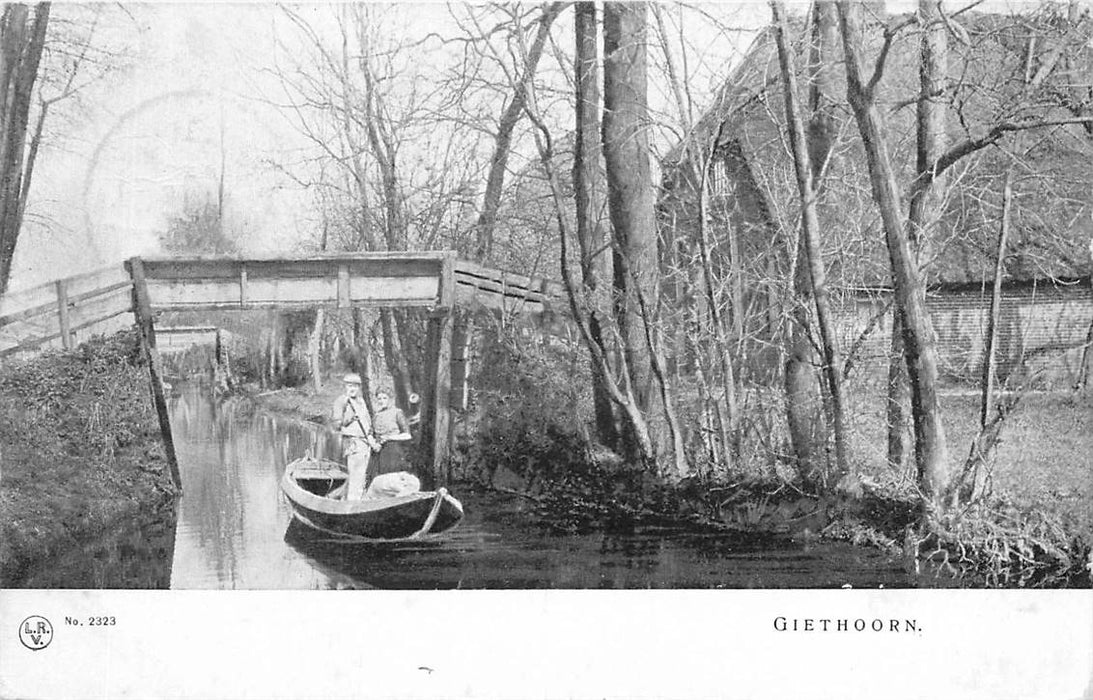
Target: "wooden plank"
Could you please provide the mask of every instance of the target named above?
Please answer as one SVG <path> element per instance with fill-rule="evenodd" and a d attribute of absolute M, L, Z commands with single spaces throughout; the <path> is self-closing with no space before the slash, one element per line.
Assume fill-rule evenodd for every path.
<path fill-rule="evenodd" d="M 260 307 L 275 303 L 337 304 L 338 298 L 337 280 L 332 278 L 288 280 L 253 279 L 248 282 L 246 300 L 241 303 L 238 283 L 234 281 L 198 281 L 180 280 L 148 282 L 148 289 L 154 308 L 173 308 L 198 305 Z M 351 282 L 349 304 L 405 301 L 433 304 L 437 297 L 437 282 L 435 277 L 405 278 L 356 278 Z"/>
<path fill-rule="evenodd" d="M 172 258 L 146 262 L 147 280 L 174 280 L 239 279 L 241 269 L 246 269 L 250 279 L 265 277 L 279 279 L 336 277 L 339 267 L 348 266 L 351 276 L 364 277 L 405 277 L 426 276 L 435 278 L 439 273 L 442 257 L 435 256 L 423 257 L 416 254 L 412 257 L 382 257 L 270 259 L 254 258 L 243 259 L 221 258 L 212 259 Z"/>
<path fill-rule="evenodd" d="M 374 259 L 354 259 L 346 261 L 352 276 L 357 277 L 427 277 L 435 279 L 441 272 L 443 257 L 413 258 Z"/>
<path fill-rule="evenodd" d="M 156 328 L 157 336 L 161 336 L 169 334 L 192 333 L 211 332 L 215 332 L 220 328 L 217 326 L 191 326 L 160 326 Z"/>
<path fill-rule="evenodd" d="M 111 284 L 105 287 L 73 295 L 71 291 L 72 287 L 67 285 L 69 277 L 52 284 L 54 301 L 39 305 L 6 315 L 0 316 L 0 327 L 46 314 L 54 314 L 59 312 L 56 301 L 56 284 L 61 281 L 66 282 L 67 299 L 70 307 L 78 306 L 86 301 L 117 292 L 123 292 L 128 297 L 129 282 Z"/>
<path fill-rule="evenodd" d="M 540 302 L 548 298 L 539 290 L 509 286 L 500 281 L 485 280 L 476 278 L 472 280 L 471 279 L 456 277 L 456 287 L 463 290 L 473 290 L 514 299 L 523 299 Z"/>
<path fill-rule="evenodd" d="M 131 312 L 131 307 L 127 307 L 114 310 L 95 317 L 72 326 L 72 332 L 85 330 L 103 323 L 106 321 Z"/>
<path fill-rule="evenodd" d="M 523 288 L 556 295 L 564 293 L 564 285 L 556 281 L 537 276 L 533 277 L 498 269 L 488 268 L 466 261 L 459 260 L 456 266 L 457 277 L 463 277 L 469 280 L 476 279 L 501 285 Z"/>
<path fill-rule="evenodd" d="M 0 313 L 16 312 L 32 306 L 38 306 L 54 298 L 56 280 L 26 288 L 9 291 L 0 298 Z M 123 268 L 111 266 L 63 278 L 68 285 L 70 294 L 77 293 L 107 285 L 127 277 Z"/>
<path fill-rule="evenodd" d="M 108 315 L 112 317 L 132 309 L 131 291 L 125 287 L 104 295 L 87 297 L 78 303 L 70 303 L 69 318 L 73 327 L 82 326 L 89 320 Z"/>
<path fill-rule="evenodd" d="M 27 320 L 35 317 L 53 313 L 56 310 L 55 301 L 51 301 L 19 311 L 10 313 L 4 315 L 0 315 L 0 327 Z"/>
<path fill-rule="evenodd" d="M 199 311 L 238 311 L 242 309 L 237 301 L 223 303 L 209 302 L 190 303 L 182 302 L 163 304 L 152 304 L 153 313 L 168 312 Z M 252 302 L 247 304 L 244 310 L 283 309 L 302 309 L 313 308 L 317 306 L 334 307 L 334 301 L 311 301 L 289 302 Z M 366 305 L 372 308 L 433 308 L 435 304 L 435 298 L 425 300 L 420 299 L 400 299 L 378 300 L 369 301 Z"/>
<path fill-rule="evenodd" d="M 250 262 L 275 264 L 285 262 L 316 261 L 338 262 L 361 260 L 431 260 L 437 263 L 453 251 L 435 250 L 407 251 L 361 251 L 333 252 L 314 254 L 304 256 L 276 254 L 270 255 L 220 255 L 150 256 L 142 258 L 145 268 L 146 278 L 150 279 L 150 272 L 158 269 L 161 264 L 178 262 L 193 263 Z"/>
<path fill-rule="evenodd" d="M 68 299 L 73 305 L 86 300 L 120 291 L 124 291 L 126 295 L 129 295 L 132 284 L 130 280 L 124 280 L 126 281 L 109 284 L 92 290 L 77 294 L 72 294 L 72 288 L 69 287 Z"/>
<path fill-rule="evenodd" d="M 85 294 L 96 292 L 105 292 L 108 288 L 131 284 L 131 281 L 123 266 L 119 265 L 101 269 L 94 272 L 65 278 L 69 298 L 73 300 Z"/>
<path fill-rule="evenodd" d="M 337 280 L 331 276 L 330 278 L 301 279 L 269 279 L 263 278 L 251 279 L 248 285 L 247 301 L 262 302 L 302 302 L 315 301 L 336 303 L 338 299 Z"/>
<path fill-rule="evenodd" d="M 517 308 L 517 304 L 524 304 L 523 308 L 518 309 L 524 314 L 532 314 L 541 313 L 544 308 L 543 304 L 537 301 L 529 299 L 522 299 L 518 297 L 509 297 L 488 292 L 477 293 L 464 287 L 460 287 L 457 291 L 456 298 L 461 305 L 476 306 L 510 312 Z"/>
<path fill-rule="evenodd" d="M 181 491 L 182 485 L 162 381 L 163 374 L 161 360 L 157 350 L 153 316 L 141 258 L 132 258 L 126 263 L 133 281 L 133 311 L 141 337 L 141 345 L 148 363 L 151 388 L 170 469 L 175 484 Z"/>
<path fill-rule="evenodd" d="M 39 327 L 27 329 L 20 333 L 13 331 L 18 327 L 14 324 L 0 330 L 0 357 L 39 347 L 51 342 L 63 338 L 60 330 Z M 74 337 L 77 332 L 91 328 L 123 314 L 130 312 L 131 308 L 127 303 L 125 306 L 102 312 L 90 318 L 72 315 L 69 331 Z M 55 317 L 43 317 L 51 322 Z"/>

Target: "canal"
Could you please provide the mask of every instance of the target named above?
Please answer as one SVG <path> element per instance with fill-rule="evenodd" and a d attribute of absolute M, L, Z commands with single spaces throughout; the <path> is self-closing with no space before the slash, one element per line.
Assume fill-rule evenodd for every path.
<path fill-rule="evenodd" d="M 623 533 L 560 534 L 538 526 L 522 498 L 453 486 L 467 513 L 460 527 L 436 541 L 387 545 L 344 545 L 316 535 L 292 520 L 290 507 L 278 489 L 285 463 L 310 451 L 314 456 L 337 458 L 337 439 L 324 428 L 256 411 L 237 401 L 218 402 L 198 384 L 186 385 L 169 406 L 185 492 L 175 508 L 146 518 L 36 567 L 22 584 L 27 587 L 221 589 L 455 589 L 562 588 L 581 589 L 712 588 L 901 588 L 952 585 L 952 581 L 905 572 L 900 561 L 873 549 L 832 542 L 804 542 L 659 527 L 639 528 Z"/>

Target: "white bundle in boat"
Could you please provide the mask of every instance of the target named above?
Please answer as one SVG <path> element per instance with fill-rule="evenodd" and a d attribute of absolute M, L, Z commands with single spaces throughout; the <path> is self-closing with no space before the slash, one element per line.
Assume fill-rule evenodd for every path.
<path fill-rule="evenodd" d="M 365 494 L 365 498 L 389 498 L 408 495 L 419 492 L 422 488 L 419 479 L 409 472 L 401 471 L 376 476 L 372 481 Z"/>

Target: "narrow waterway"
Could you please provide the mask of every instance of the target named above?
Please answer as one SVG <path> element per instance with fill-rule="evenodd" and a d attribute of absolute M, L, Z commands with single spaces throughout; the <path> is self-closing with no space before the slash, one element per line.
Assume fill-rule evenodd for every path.
<path fill-rule="evenodd" d="M 278 485 L 286 463 L 309 451 L 316 456 L 337 458 L 337 440 L 324 428 L 259 412 L 232 401 L 218 403 L 200 385 L 186 385 L 169 406 L 185 491 L 174 513 L 164 513 L 68 554 L 30 577 L 26 584 L 44 587 L 169 587 L 175 589 L 327 589 L 360 588 L 415 589 L 487 588 L 711 588 L 914 587 L 952 585 L 951 581 L 906 573 L 899 561 L 872 549 L 830 542 L 813 543 L 690 532 L 684 529 L 642 528 L 626 533 L 559 534 L 538 526 L 521 498 L 454 488 L 467 513 L 461 526 L 437 541 L 391 545 L 346 545 L 333 542 L 296 523 Z M 175 529 L 164 527 L 177 515 Z"/>

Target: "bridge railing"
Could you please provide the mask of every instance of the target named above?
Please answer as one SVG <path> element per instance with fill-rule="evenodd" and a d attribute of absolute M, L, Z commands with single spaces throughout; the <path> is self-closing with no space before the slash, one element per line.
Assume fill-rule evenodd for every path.
<path fill-rule="evenodd" d="M 560 309 L 565 317 L 564 290 L 558 282 L 484 267 L 467 261 L 455 260 L 450 252 L 420 251 L 316 256 L 305 258 L 232 258 L 199 256 L 143 259 L 144 274 L 153 312 L 184 310 L 241 309 L 326 305 L 337 306 L 435 307 L 441 300 L 445 260 L 451 261 L 453 298 L 447 304 L 478 305 L 492 310 L 533 319 L 539 325 L 549 325 Z M 124 325 L 120 316 L 132 311 L 132 281 L 124 265 L 117 265 L 4 294 L 0 301 L 0 356 L 47 347 L 71 348 L 88 336 Z"/>
<path fill-rule="evenodd" d="M 439 283 L 446 254 L 441 252 L 394 252 L 348 255 L 329 255 L 304 258 L 258 258 L 238 259 L 219 257 L 143 258 L 143 268 L 153 311 L 277 308 L 328 305 L 344 308 L 357 305 L 389 307 L 432 307 L 438 303 L 440 292 Z"/>
<path fill-rule="evenodd" d="M 561 283 L 542 277 L 533 277 L 485 267 L 472 263 L 460 260 L 454 264 L 454 281 L 456 305 L 473 308 L 481 307 L 530 322 L 529 326 L 539 332 L 565 338 L 576 335 L 571 320 L 565 288 Z"/>
<path fill-rule="evenodd" d="M 88 336 L 122 326 L 128 320 L 117 318 L 132 311 L 132 280 L 123 266 L 117 265 L 23 289 L 9 292 L 0 297 L 0 357 L 51 345 L 69 349 Z"/>

